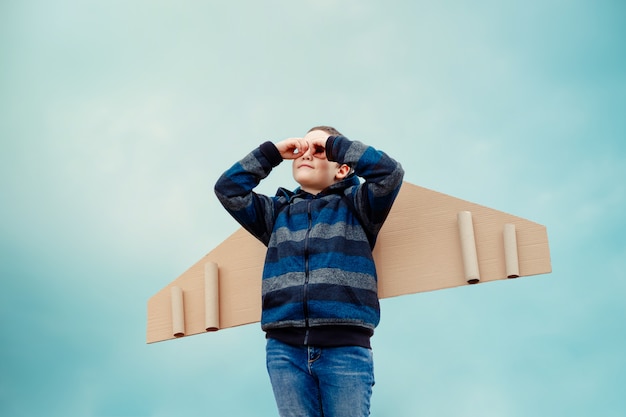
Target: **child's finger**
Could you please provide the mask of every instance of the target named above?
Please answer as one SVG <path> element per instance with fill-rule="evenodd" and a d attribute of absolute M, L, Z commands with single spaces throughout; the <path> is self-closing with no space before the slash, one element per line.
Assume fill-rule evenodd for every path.
<path fill-rule="evenodd" d="M 325 148 L 327 141 L 328 138 L 326 137 L 316 137 L 312 139 L 312 145 L 317 146 L 324 148 Z"/>
<path fill-rule="evenodd" d="M 308 141 L 307 141 L 303 139 L 298 139 L 297 142 L 297 148 L 296 146 L 298 153 L 297 151 L 298 156 L 299 156 L 307 152 L 309 145 Z"/>
<path fill-rule="evenodd" d="M 283 159 L 293 159 L 299 157 L 297 151 L 299 144 L 299 138 L 288 138 L 276 144 L 276 146 Z"/>

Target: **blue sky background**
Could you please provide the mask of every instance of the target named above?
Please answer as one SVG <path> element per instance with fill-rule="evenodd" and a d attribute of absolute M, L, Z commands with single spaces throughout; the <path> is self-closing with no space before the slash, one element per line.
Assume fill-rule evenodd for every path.
<path fill-rule="evenodd" d="M 145 345 L 146 300 L 238 228 L 216 201 L 211 188 L 220 173 L 262 141 L 302 135 L 314 124 L 331 124 L 348 136 L 384 150 L 402 162 L 407 181 L 536 221 L 548 227 L 553 267 L 552 274 L 382 300 L 383 319 L 373 340 L 377 380 L 372 401 L 372 416 L 502 417 L 555 416 L 622 416 L 626 414 L 626 239 L 626 116 L 626 3 L 616 0 L 466 1 L 252 1 L 9 1 L 0 2 L 0 323 L 0 415 L 13 417 L 274 416 L 276 412 L 264 363 L 264 337 L 257 324 L 153 345 Z M 278 185 L 295 186 L 285 163 L 259 189 L 272 194 Z"/>

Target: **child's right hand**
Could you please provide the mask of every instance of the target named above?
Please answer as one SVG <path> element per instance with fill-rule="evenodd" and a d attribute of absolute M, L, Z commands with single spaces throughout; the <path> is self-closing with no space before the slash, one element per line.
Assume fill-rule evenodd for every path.
<path fill-rule="evenodd" d="M 309 145 L 307 141 L 302 138 L 289 138 L 275 144 L 275 145 L 283 159 L 296 159 L 305 153 L 308 149 Z"/>

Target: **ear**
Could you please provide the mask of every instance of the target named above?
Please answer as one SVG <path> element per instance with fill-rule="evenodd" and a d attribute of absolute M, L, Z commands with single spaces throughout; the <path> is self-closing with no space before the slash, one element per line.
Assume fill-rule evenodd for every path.
<path fill-rule="evenodd" d="M 350 172 L 350 168 L 347 164 L 343 164 L 339 166 L 336 174 L 335 177 L 336 180 L 341 180 L 347 177 L 347 176 Z"/>

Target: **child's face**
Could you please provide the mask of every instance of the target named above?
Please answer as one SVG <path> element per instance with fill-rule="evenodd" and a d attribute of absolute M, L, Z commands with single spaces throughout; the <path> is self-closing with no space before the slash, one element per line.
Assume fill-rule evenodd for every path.
<path fill-rule="evenodd" d="M 294 178 L 300 185 L 303 190 L 313 194 L 317 194 L 340 179 L 344 177 L 342 168 L 338 163 L 327 160 L 324 146 L 329 134 L 323 131 L 315 130 L 306 134 L 304 138 L 309 144 L 309 149 L 300 156 L 293 160 L 292 169 Z"/>

